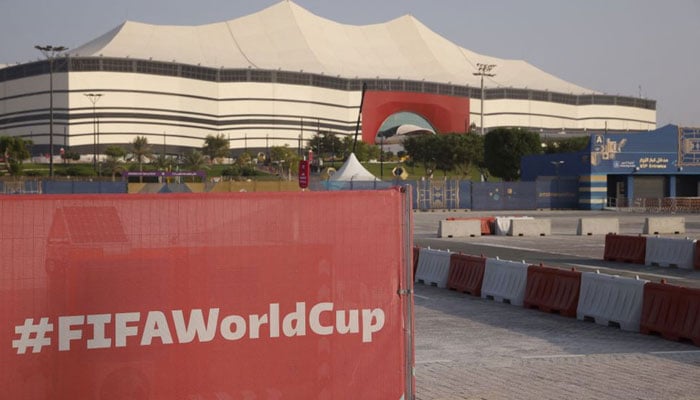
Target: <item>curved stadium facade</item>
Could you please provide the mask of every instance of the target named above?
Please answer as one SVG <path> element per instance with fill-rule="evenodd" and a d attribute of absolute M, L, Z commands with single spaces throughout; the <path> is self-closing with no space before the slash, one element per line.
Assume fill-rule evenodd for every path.
<path fill-rule="evenodd" d="M 411 112 L 425 119 L 437 133 L 463 132 L 471 125 L 479 126 L 481 113 L 481 77 L 475 74 L 478 64 L 495 64 L 494 77 L 484 77 L 483 127 L 522 127 L 545 133 L 603 131 L 642 131 L 656 129 L 656 104 L 654 100 L 607 95 L 569 83 L 520 60 L 506 60 L 474 53 L 439 36 L 409 15 L 385 23 L 362 26 L 345 25 L 316 16 L 287 0 L 256 13 L 225 22 L 196 26 L 159 26 L 127 21 L 111 31 L 55 59 L 53 66 L 53 130 L 50 126 L 50 64 L 47 60 L 0 67 L 0 135 L 20 136 L 34 141 L 34 152 L 47 153 L 51 130 L 55 149 L 67 148 L 87 155 L 111 145 L 128 146 L 136 136 L 146 136 L 156 152 L 179 154 L 192 148 L 202 148 L 205 136 L 224 134 L 234 152 L 286 145 L 297 149 L 318 132 L 343 136 L 355 134 L 363 84 L 367 88 L 361 123 L 362 140 L 372 143 L 384 122 L 397 113 Z M 94 105 L 85 95 L 91 93 L 102 95 Z"/>

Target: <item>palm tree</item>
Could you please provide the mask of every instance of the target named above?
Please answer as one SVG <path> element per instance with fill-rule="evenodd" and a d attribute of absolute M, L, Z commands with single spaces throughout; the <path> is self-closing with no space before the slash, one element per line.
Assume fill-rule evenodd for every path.
<path fill-rule="evenodd" d="M 183 164 L 184 168 L 190 171 L 198 171 L 204 168 L 207 168 L 206 164 L 206 160 L 202 152 L 194 149 L 189 153 L 184 156 Z"/>
<path fill-rule="evenodd" d="M 133 156 L 137 161 L 139 165 L 139 171 L 143 173 L 143 165 L 144 159 L 152 157 L 152 151 L 147 139 L 145 136 L 137 136 L 132 143 L 132 152 Z M 140 182 L 143 182 L 143 177 L 140 175 Z"/>
<path fill-rule="evenodd" d="M 216 135 L 218 136 L 208 135 L 205 139 L 205 143 L 202 149 L 204 154 L 213 162 L 214 160 L 226 157 L 229 155 L 229 143 L 227 139 L 223 134 Z"/>

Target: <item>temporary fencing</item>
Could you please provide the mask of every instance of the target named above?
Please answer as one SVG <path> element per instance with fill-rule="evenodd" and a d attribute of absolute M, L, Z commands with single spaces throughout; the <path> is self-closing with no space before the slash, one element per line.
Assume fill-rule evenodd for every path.
<path fill-rule="evenodd" d="M 468 293 L 475 296 L 481 296 L 481 291 L 486 261 L 486 258 L 462 254 L 452 254 L 450 260 L 449 274 L 447 282 L 447 288 Z"/>
<path fill-rule="evenodd" d="M 647 238 L 644 236 L 631 236 L 611 234 L 607 234 L 605 238 L 604 259 L 608 261 L 614 261 L 641 264 L 645 264 L 646 248 L 646 242 Z"/>
<path fill-rule="evenodd" d="M 653 265 L 665 267 L 676 267 L 684 269 L 693 269 L 696 244 L 695 240 L 688 239 L 657 237 L 646 237 L 645 265 Z"/>
<path fill-rule="evenodd" d="M 640 331 L 645 334 L 657 333 L 667 339 L 677 341 L 683 339 L 692 341 L 695 345 L 700 346 L 700 289 L 689 288 L 660 283 L 650 283 L 644 285 L 644 299 L 640 327 Z"/>
<path fill-rule="evenodd" d="M 428 248 L 421 248 L 415 277 L 415 281 L 429 285 L 435 285 L 440 288 L 446 288 L 450 265 L 450 259 L 451 253 L 448 251 L 437 250 Z"/>
<path fill-rule="evenodd" d="M 622 277 L 615 275 L 609 275 L 591 272 L 583 272 L 581 276 L 581 285 L 577 311 L 577 318 L 581 320 L 592 319 L 595 323 L 608 326 L 617 324 L 622 330 L 639 332 L 644 290 L 644 285 L 649 281 Z"/>
<path fill-rule="evenodd" d="M 409 399 L 413 397 L 413 344 L 410 195 L 396 189 L 378 191 L 137 195 L 67 195 L 7 196 L 0 198 L 0 321 L 0 386 L 8 399 L 98 399 L 129 398 L 177 399 L 216 398 L 355 398 Z"/>
<path fill-rule="evenodd" d="M 489 258 L 486 260 L 481 297 L 509 303 L 518 306 L 522 306 L 525 294 L 527 279 L 528 265 L 523 262 L 518 262 Z"/>
<path fill-rule="evenodd" d="M 523 305 L 527 308 L 537 308 L 542 311 L 549 312 L 556 312 L 563 316 L 572 317 L 576 317 L 576 313 L 579 298 L 581 279 L 581 272 L 573 270 L 567 270 L 549 267 L 542 265 L 530 265 L 527 271 L 527 283 Z"/>

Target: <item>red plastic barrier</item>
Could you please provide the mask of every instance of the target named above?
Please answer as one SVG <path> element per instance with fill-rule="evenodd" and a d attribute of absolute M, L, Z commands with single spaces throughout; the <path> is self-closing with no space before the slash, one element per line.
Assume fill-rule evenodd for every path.
<path fill-rule="evenodd" d="M 494 230 L 493 226 L 495 222 L 495 217 L 491 217 L 469 218 L 460 218 L 453 217 L 449 218 L 446 218 L 446 220 L 454 221 L 461 220 L 481 220 L 481 235 L 492 235 Z"/>
<path fill-rule="evenodd" d="M 415 277 L 416 272 L 419 258 L 420 250 L 420 248 L 416 246 L 414 246 L 413 249 L 413 261 L 412 259 L 413 267 L 413 277 Z"/>
<path fill-rule="evenodd" d="M 646 334 L 657 333 L 667 339 L 675 341 L 684 339 L 692 341 L 696 346 L 700 346 L 700 289 L 676 286 L 663 283 L 650 283 L 644 285 L 644 296 L 640 328 L 640 332 Z"/>
<path fill-rule="evenodd" d="M 581 274 L 579 271 L 571 270 L 566 270 L 549 267 L 532 265 L 528 267 L 526 289 L 524 300 L 524 308 L 537 308 L 546 312 L 557 312 L 561 315 L 569 317 L 576 317 L 580 290 Z"/>
<path fill-rule="evenodd" d="M 700 270 L 700 241 L 696 241 L 695 251 L 694 256 L 694 261 L 693 265 L 695 270 Z"/>
<path fill-rule="evenodd" d="M 605 241 L 604 260 L 630 263 L 643 264 L 645 263 L 646 248 L 646 236 L 629 236 L 613 234 L 606 234 Z"/>
<path fill-rule="evenodd" d="M 485 268 L 486 258 L 461 254 L 452 254 L 450 258 L 450 264 L 447 284 L 447 288 L 470 294 L 474 296 L 481 296 L 481 289 Z"/>

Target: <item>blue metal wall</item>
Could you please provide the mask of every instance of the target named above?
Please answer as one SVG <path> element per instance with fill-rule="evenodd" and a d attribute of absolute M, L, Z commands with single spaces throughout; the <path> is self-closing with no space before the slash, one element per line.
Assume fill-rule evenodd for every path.
<path fill-rule="evenodd" d="M 43 193 L 50 194 L 71 194 L 108 193 L 127 193 L 127 182 L 96 182 L 74 181 L 43 181 L 42 183 Z"/>

